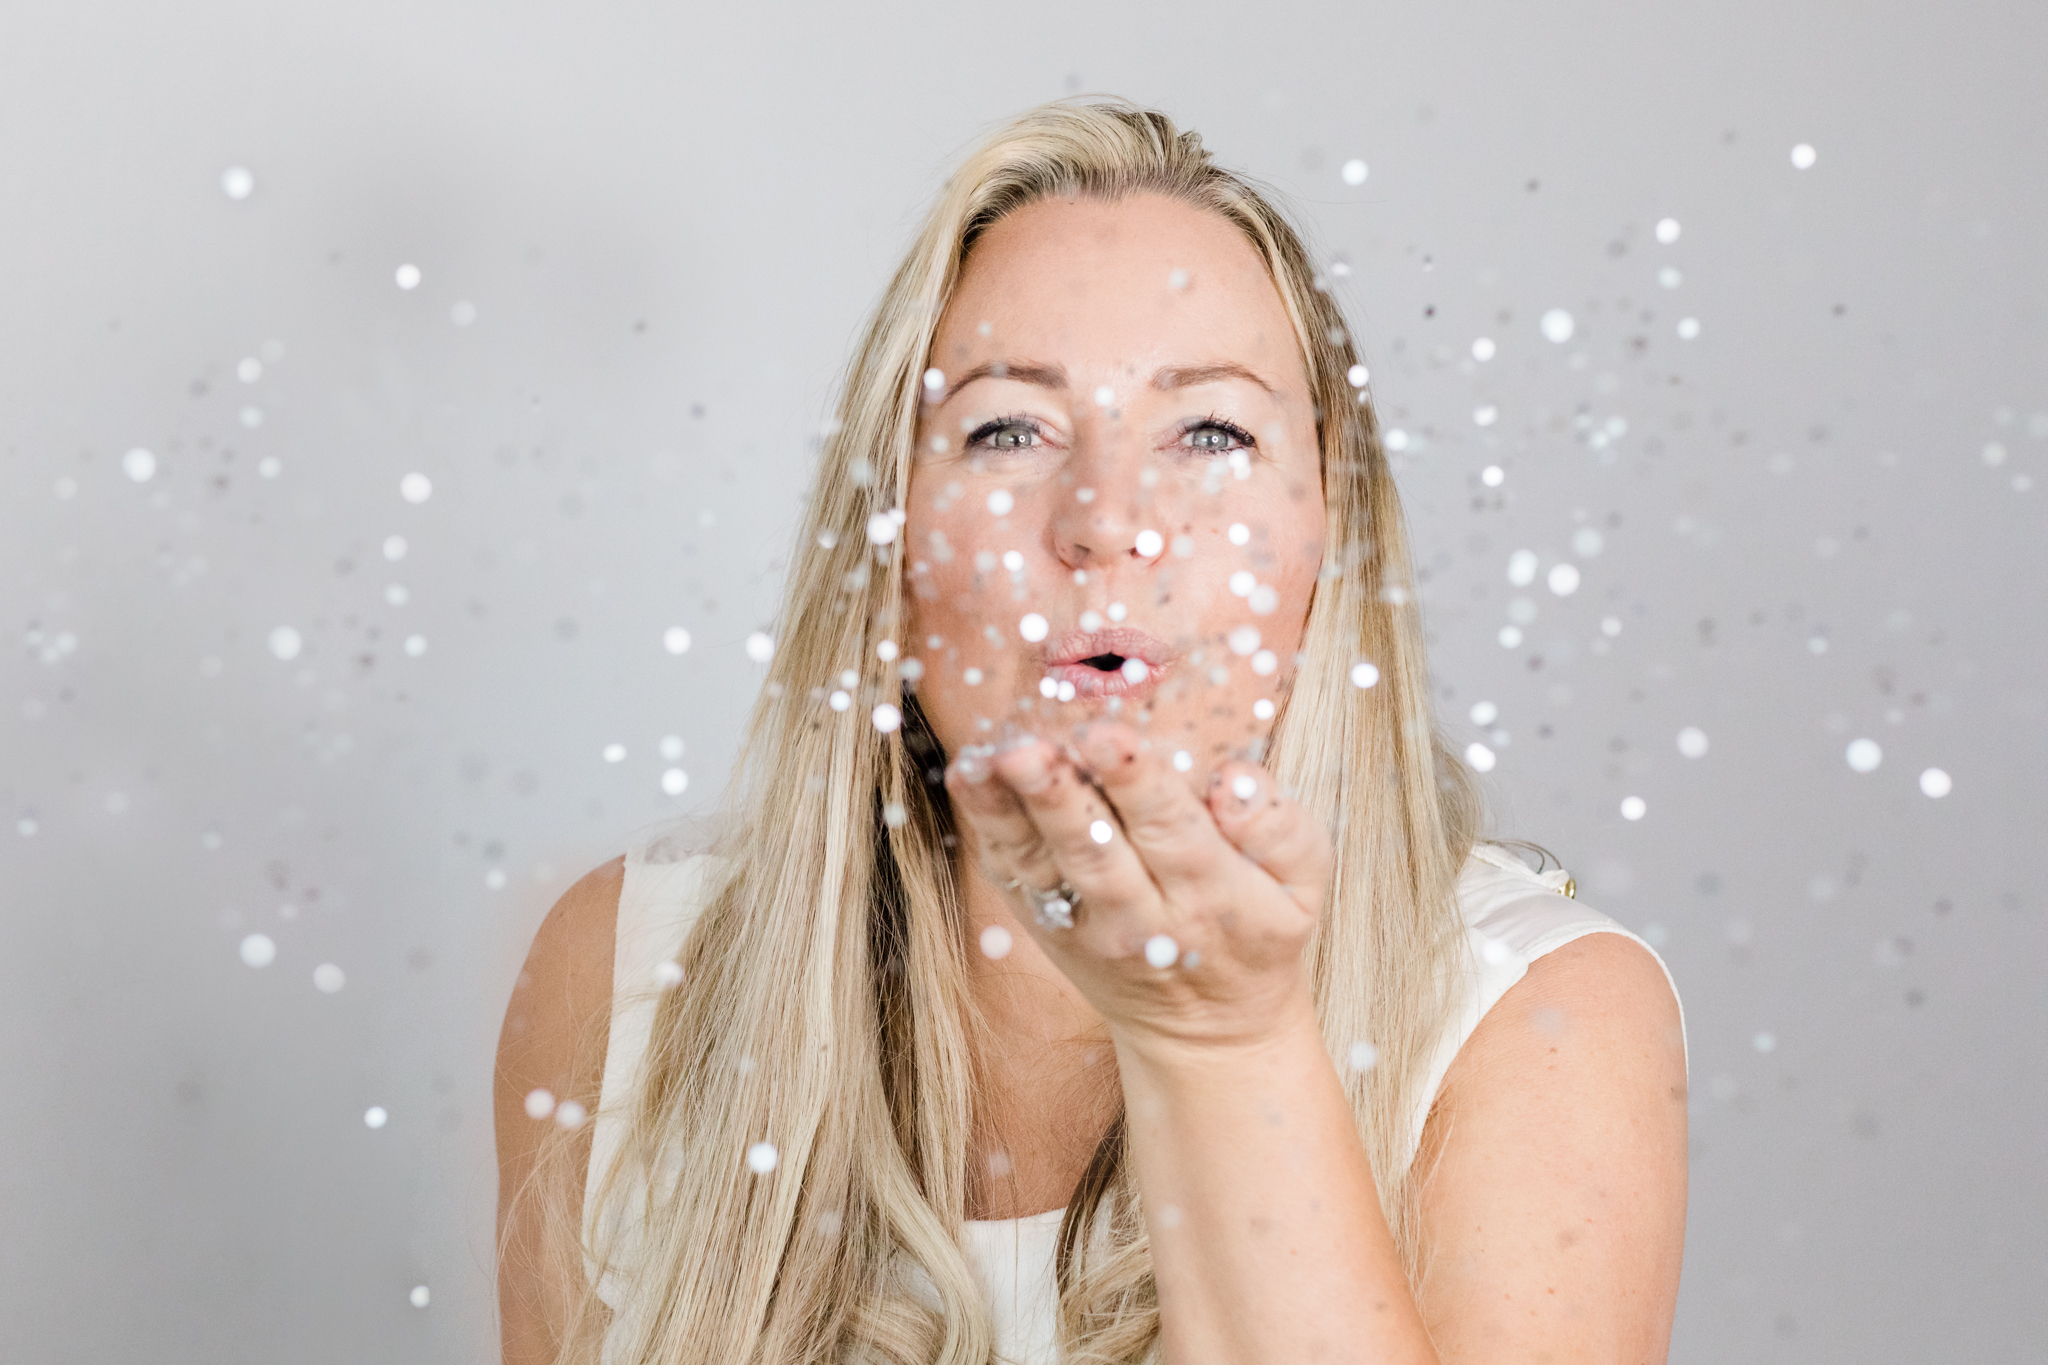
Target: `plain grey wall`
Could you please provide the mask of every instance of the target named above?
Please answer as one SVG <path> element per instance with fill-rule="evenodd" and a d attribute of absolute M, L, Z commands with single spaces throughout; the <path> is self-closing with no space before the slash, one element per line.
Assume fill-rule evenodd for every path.
<path fill-rule="evenodd" d="M 854 331 L 952 156 L 995 119 L 1062 92 L 1110 90 L 1161 105 L 1292 198 L 1343 278 L 1387 424 L 1411 434 L 1402 462 L 1447 722 L 1499 754 L 1488 781 L 1503 828 L 1557 849 L 1596 904 L 1660 943 L 1682 986 L 1692 1042 L 1694 1177 L 1676 1361 L 2042 1360 L 2048 1348 L 2043 844 L 2048 554 L 2048 8 L 2018 3 L 879 5 L 9 3 L 0 12 L 0 598 L 13 631 L 0 733 L 0 1355 L 18 1361 L 479 1361 L 493 1357 L 490 1057 L 513 973 L 554 896 L 650 820 L 715 801 L 758 673 L 739 645 L 768 620 L 816 429 Z M 1582 571 L 1572 597 L 1507 581 L 1518 549 Z M 683 738 L 688 792 L 664 795 L 659 739 Z M 1866 736 L 1883 747 L 1875 772 L 1852 772 L 1845 747 Z M 260 931 L 277 960 L 252 971 L 237 946 Z M 1562 345 L 1538 325 L 1552 307 L 1577 319 Z M 1926 767 L 1953 775 L 1945 799 L 1918 789 Z"/>

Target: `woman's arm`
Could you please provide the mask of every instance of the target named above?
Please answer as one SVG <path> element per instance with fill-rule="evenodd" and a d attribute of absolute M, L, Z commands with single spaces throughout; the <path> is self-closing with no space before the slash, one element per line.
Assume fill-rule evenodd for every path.
<path fill-rule="evenodd" d="M 584 876 L 563 895 L 540 927 L 511 997 L 500 1038 L 494 1086 L 495 1125 L 499 1167 L 498 1283 L 504 1365 L 552 1365 L 565 1328 L 564 1318 L 584 1290 L 580 1263 L 564 1267 L 541 1216 L 545 1200 L 579 1221 L 590 1150 L 589 1125 L 574 1134 L 571 1162 L 539 1170 L 548 1187 L 530 1186 L 543 1143 L 555 1125 L 528 1116 L 525 1099 L 534 1089 L 546 1089 L 560 1100 L 573 1099 L 594 1112 L 602 1083 L 604 1048 L 578 1050 L 579 1036 L 590 1022 L 609 1010 L 612 991 L 616 918 L 623 877 L 623 859 L 615 859 Z"/>
<path fill-rule="evenodd" d="M 1571 945 L 1537 962 L 1464 1047 L 1422 1159 L 1439 1162 L 1424 1214 L 1431 1270 L 1413 1294 L 1395 1252 L 1355 1122 L 1317 1028 L 1300 952 L 1326 883 L 1327 838 L 1255 769 L 1227 768 L 1206 809 L 1131 732 L 1107 727 L 1081 746 L 1100 793 L 1044 744 L 993 757 L 1000 784 L 964 775 L 952 784 L 995 867 L 1041 887 L 1066 878 L 1089 909 L 1078 929 L 1033 933 L 1109 1021 L 1122 1069 L 1133 1166 L 1152 1235 L 1166 1358 L 1173 1365 L 1311 1360 L 1636 1362 L 1661 1358 L 1673 1303 L 1684 1195 L 1682 1079 L 1672 997 L 1653 961 L 1622 938 Z M 1162 932 L 1201 957 L 1164 971 L 1145 962 L 1144 944 Z M 1118 834 L 1104 843 L 1089 831 L 1113 809 Z M 1233 797 L 1237 777 L 1253 778 L 1250 800 Z"/>

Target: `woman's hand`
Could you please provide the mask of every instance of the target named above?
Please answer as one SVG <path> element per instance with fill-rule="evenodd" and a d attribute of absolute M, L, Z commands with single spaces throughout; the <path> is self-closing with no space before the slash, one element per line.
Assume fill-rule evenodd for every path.
<path fill-rule="evenodd" d="M 1004 891 L 1019 921 L 1125 1041 L 1141 1046 L 1258 1047 L 1314 1020 L 1302 953 L 1324 899 L 1332 861 L 1328 833 L 1257 765 L 1231 761 L 1211 776 L 1204 803 L 1172 766 L 1169 752 L 1123 724 L 1096 721 L 1078 729 L 1070 751 L 1030 737 L 1000 748 L 964 751 L 948 768 L 947 785 L 992 883 Z M 1051 891 L 1064 881 L 1076 896 L 1072 929 L 1039 925 L 1023 887 Z"/>

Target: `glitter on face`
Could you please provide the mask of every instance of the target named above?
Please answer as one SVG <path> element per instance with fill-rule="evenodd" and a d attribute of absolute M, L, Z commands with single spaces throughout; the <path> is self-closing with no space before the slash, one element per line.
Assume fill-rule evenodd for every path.
<path fill-rule="evenodd" d="M 1258 649 L 1261 637 L 1257 628 L 1247 624 L 1234 628 L 1227 637 L 1228 646 L 1235 655 L 1248 656 Z"/>
<path fill-rule="evenodd" d="M 1253 711 L 1255 718 L 1262 720 L 1271 720 L 1275 714 L 1276 709 L 1274 703 L 1269 699 L 1261 698 L 1254 702 Z"/>
<path fill-rule="evenodd" d="M 1702 757 L 1709 751 L 1709 741 L 1707 735 L 1697 727 L 1686 727 L 1678 733 L 1676 741 L 1678 751 L 1685 757 L 1695 759 Z"/>
<path fill-rule="evenodd" d="M 1007 489 L 997 489 L 988 494 L 987 505 L 989 512 L 998 517 L 1007 516 L 1014 508 L 1014 497 Z"/>
<path fill-rule="evenodd" d="M 1930 767 L 1922 772 L 1919 778 L 1919 788 L 1928 798 L 1939 799 L 1948 795 L 1952 789 L 1952 779 L 1947 772 L 1939 768 Z"/>
<path fill-rule="evenodd" d="M 991 960 L 1000 960 L 1007 956 L 1013 946 L 1013 937 L 1007 929 L 999 925 L 991 925 L 983 929 L 979 937 L 979 943 L 982 953 Z"/>
<path fill-rule="evenodd" d="M 757 1175 L 765 1175 L 774 1171 L 778 1163 L 779 1155 L 776 1148 L 770 1143 L 764 1141 L 749 1145 L 745 1155 L 745 1163 L 748 1169 Z"/>
<path fill-rule="evenodd" d="M 1248 597 L 1257 586 L 1256 576 L 1247 570 L 1238 570 L 1231 575 L 1228 581 L 1228 588 L 1234 596 Z"/>
<path fill-rule="evenodd" d="M 417 505 L 429 500 L 433 490 L 432 482 L 424 473 L 412 472 L 404 476 L 400 482 L 400 492 L 405 501 Z"/>
<path fill-rule="evenodd" d="M 1107 385 L 1096 388 L 1093 397 L 1097 405 L 1104 408 L 1108 408 L 1114 403 L 1115 397 L 1114 390 Z"/>
<path fill-rule="evenodd" d="M 1106 821 L 1098 819 L 1092 822 L 1089 827 L 1089 835 L 1092 841 L 1099 845 L 1106 845 L 1114 838 L 1114 828 Z"/>
<path fill-rule="evenodd" d="M 1468 765 L 1479 773 L 1488 773 L 1496 767 L 1497 757 L 1494 751 L 1483 743 L 1475 741 L 1468 745 L 1464 755 Z"/>
<path fill-rule="evenodd" d="M 1249 801 L 1257 795 L 1258 787 L 1256 779 L 1246 774 L 1241 774 L 1232 780 L 1232 792 L 1241 801 Z"/>
<path fill-rule="evenodd" d="M 1278 664 L 1277 656 L 1272 650 L 1261 649 L 1251 657 L 1251 666 L 1254 673 L 1260 676 L 1270 676 L 1277 670 Z"/>
<path fill-rule="evenodd" d="M 1049 624 L 1043 615 L 1034 612 L 1026 614 L 1020 621 L 1018 628 L 1020 636 L 1028 642 L 1036 643 L 1044 640 L 1049 632 Z"/>
<path fill-rule="evenodd" d="M 1343 163 L 1340 173 L 1345 184 L 1356 187 L 1365 183 L 1369 174 L 1369 167 L 1365 161 L 1353 158 Z"/>
<path fill-rule="evenodd" d="M 1620 804 L 1619 811 L 1624 819 L 1632 822 L 1641 820 L 1646 814 L 1646 803 L 1641 797 L 1632 795 L 1624 798 Z"/>
<path fill-rule="evenodd" d="M 1144 682 L 1149 675 L 1150 668 L 1142 659 L 1128 658 L 1121 666 L 1119 671 L 1126 681 L 1135 686 Z"/>
<path fill-rule="evenodd" d="M 1269 585 L 1261 585 L 1253 589 L 1248 598 L 1248 605 L 1254 614 L 1269 615 L 1276 611 L 1278 606 L 1278 598 L 1277 589 Z"/>
<path fill-rule="evenodd" d="M 1134 548 L 1140 557 L 1149 559 L 1156 558 L 1164 549 L 1164 540 L 1160 533 L 1151 529 L 1145 529 L 1138 532 L 1134 542 Z"/>
<path fill-rule="evenodd" d="M 1349 674 L 1351 683 L 1357 688 L 1368 689 L 1376 685 L 1381 675 L 1376 665 L 1368 661 L 1357 661 L 1351 668 Z"/>
<path fill-rule="evenodd" d="M 245 936 L 240 942 L 239 951 L 243 963 L 253 968 L 260 968 L 270 965 L 276 957 L 276 945 L 267 935 L 256 933 Z"/>
<path fill-rule="evenodd" d="M 123 470 L 131 480 L 139 483 L 149 481 L 157 471 L 158 463 L 153 453 L 145 448 L 138 447 L 129 450 L 124 456 L 122 462 Z"/>
<path fill-rule="evenodd" d="M 1242 523 L 1234 523 L 1228 528 L 1227 536 L 1230 543 L 1235 546 L 1243 546 L 1249 543 L 1251 533 L 1248 527 Z"/>
<path fill-rule="evenodd" d="M 1569 312 L 1560 308 L 1554 308 L 1545 312 L 1541 317 L 1539 325 L 1544 336 L 1553 343 L 1562 344 L 1570 340 L 1575 333 L 1575 321 Z"/>
<path fill-rule="evenodd" d="M 935 367 L 925 370 L 922 380 L 928 401 L 936 401 L 943 393 L 946 381 L 943 371 Z"/>
<path fill-rule="evenodd" d="M 1193 765 L 1193 756 L 1188 750 L 1177 750 L 1172 757 L 1172 765 L 1177 771 L 1185 773 L 1192 770 Z"/>
<path fill-rule="evenodd" d="M 1149 965 L 1156 969 L 1170 968 L 1179 958 L 1179 948 L 1177 942 L 1167 934 L 1157 934 L 1145 941 L 1144 954 Z"/>
<path fill-rule="evenodd" d="M 345 973 L 337 964 L 323 963 L 316 967 L 312 974 L 313 983 L 320 992 L 327 994 L 335 994 L 344 988 L 346 981 Z"/>
<path fill-rule="evenodd" d="M 1859 738 L 1848 744 L 1845 755 L 1848 766 L 1857 773 L 1869 773 L 1879 767 L 1882 760 L 1882 750 L 1877 742 L 1868 738 Z"/>

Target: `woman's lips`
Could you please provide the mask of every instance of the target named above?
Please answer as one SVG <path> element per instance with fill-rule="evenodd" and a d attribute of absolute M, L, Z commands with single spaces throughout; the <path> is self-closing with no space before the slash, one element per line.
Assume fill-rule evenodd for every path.
<path fill-rule="evenodd" d="M 1047 642 L 1042 651 L 1044 675 L 1057 683 L 1072 684 L 1075 699 L 1125 697 L 1151 693 L 1175 661 L 1178 653 L 1164 642 L 1136 628 L 1121 627 L 1089 631 L 1073 630 Z M 1116 667 L 1097 667 L 1098 661 L 1119 660 Z"/>

